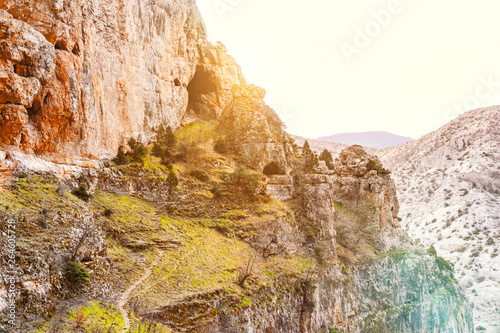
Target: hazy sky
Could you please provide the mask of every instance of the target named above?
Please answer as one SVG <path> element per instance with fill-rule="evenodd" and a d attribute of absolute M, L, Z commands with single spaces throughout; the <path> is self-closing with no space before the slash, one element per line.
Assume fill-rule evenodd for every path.
<path fill-rule="evenodd" d="M 399 0 L 366 0 L 362 1 L 316 0 L 303 1 L 293 0 L 196 0 L 207 26 L 209 38 L 212 42 L 221 41 L 240 65 L 248 82 L 259 85 L 267 91 L 266 102 L 277 111 L 291 133 L 313 138 L 342 132 L 375 131 L 381 130 L 416 138 L 438 128 L 465 110 L 500 104 L 500 2 L 496 0 Z"/>

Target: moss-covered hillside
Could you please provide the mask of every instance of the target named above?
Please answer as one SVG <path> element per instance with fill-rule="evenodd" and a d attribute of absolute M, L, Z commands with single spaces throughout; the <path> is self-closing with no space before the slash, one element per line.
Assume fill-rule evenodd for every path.
<path fill-rule="evenodd" d="M 21 174 L 12 179 L 7 189 L 0 192 L 0 211 L 3 231 L 9 217 L 17 220 L 17 268 L 23 277 L 18 284 L 18 323 L 28 331 L 47 332 L 117 332 L 123 330 L 130 318 L 131 332 L 148 332 L 152 330 L 169 332 L 171 328 L 183 331 L 199 329 L 217 315 L 211 303 L 220 302 L 220 311 L 237 312 L 258 302 L 265 302 L 267 297 L 253 297 L 271 286 L 279 299 L 280 286 L 288 289 L 298 287 L 309 278 L 316 261 L 296 245 L 300 238 L 293 210 L 286 205 L 264 194 L 263 176 L 240 165 L 227 149 L 220 150 L 221 138 L 214 122 L 197 122 L 175 133 L 175 141 L 168 150 L 169 159 L 153 156 L 151 144 L 137 161 L 118 166 L 113 163 L 106 168 L 86 171 L 68 180 L 60 180 L 50 174 Z M 172 325 L 151 324 L 159 308 L 183 306 L 190 311 L 161 320 Z M 88 283 L 75 280 L 70 262 L 79 264 L 91 275 Z M 125 292 L 137 281 L 141 282 L 123 299 Z M 128 314 L 124 316 L 118 307 L 121 300 Z M 128 160 L 135 159 L 134 152 L 129 148 Z M 279 233 L 283 230 L 291 230 L 284 239 Z M 2 265 L 7 263 L 4 255 Z"/>

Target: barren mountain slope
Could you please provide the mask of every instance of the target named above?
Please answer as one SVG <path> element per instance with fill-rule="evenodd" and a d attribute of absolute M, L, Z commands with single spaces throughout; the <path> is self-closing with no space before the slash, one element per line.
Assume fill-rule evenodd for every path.
<path fill-rule="evenodd" d="M 318 138 L 318 140 L 330 142 L 334 142 L 339 143 L 350 145 L 358 145 L 374 147 L 380 149 L 397 146 L 415 140 L 409 137 L 405 137 L 390 133 L 382 131 L 372 131 L 369 132 L 344 133 L 321 137 Z"/>
<path fill-rule="evenodd" d="M 409 231 L 410 236 L 427 246 L 434 245 L 439 255 L 455 264 L 455 272 L 458 280 L 467 290 L 467 294 L 476 303 L 474 312 L 476 331 L 500 332 L 500 259 L 498 255 L 500 244 L 500 106 L 469 111 L 438 130 L 425 136 L 418 140 L 404 145 L 379 151 L 378 155 L 385 165 L 391 169 L 397 186 L 401 207 L 402 226 Z"/>

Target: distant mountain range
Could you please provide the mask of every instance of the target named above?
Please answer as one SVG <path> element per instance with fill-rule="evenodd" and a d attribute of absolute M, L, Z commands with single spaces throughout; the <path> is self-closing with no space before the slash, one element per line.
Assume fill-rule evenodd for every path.
<path fill-rule="evenodd" d="M 334 156 L 332 157 L 337 157 L 341 151 L 350 146 L 351 145 L 339 143 L 326 141 L 321 141 L 303 137 L 295 135 L 290 135 L 295 141 L 299 146 L 303 146 L 304 142 L 307 140 L 311 148 L 319 153 L 326 149 Z M 368 154 L 373 154 L 380 150 L 372 147 L 363 147 Z"/>
<path fill-rule="evenodd" d="M 338 134 L 330 136 L 321 137 L 317 140 L 339 143 L 343 144 L 352 145 L 356 144 L 358 145 L 377 148 L 382 149 L 395 146 L 398 146 L 408 142 L 414 141 L 415 140 L 409 137 L 405 137 L 386 132 L 379 131 L 375 132 L 371 132 L 349 133 Z"/>

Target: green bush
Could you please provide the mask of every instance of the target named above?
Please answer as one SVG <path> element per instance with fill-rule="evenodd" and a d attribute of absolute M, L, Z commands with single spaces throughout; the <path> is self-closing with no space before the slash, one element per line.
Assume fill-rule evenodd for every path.
<path fill-rule="evenodd" d="M 329 328 L 329 333 L 340 333 L 344 332 L 344 330 L 337 328 Z"/>
<path fill-rule="evenodd" d="M 302 148 L 302 156 L 304 159 L 304 168 L 306 172 L 309 172 L 319 165 L 319 161 L 318 157 L 315 152 L 313 152 L 307 140 L 306 140 Z"/>
<path fill-rule="evenodd" d="M 154 144 L 152 151 L 153 156 L 161 158 L 167 158 L 171 157 L 171 150 L 175 147 L 176 139 L 172 129 L 169 125 L 166 129 L 162 126 L 157 130 L 157 134 L 156 141 Z"/>
<path fill-rule="evenodd" d="M 175 159 L 178 160 L 182 161 L 186 161 L 191 151 L 190 147 L 187 143 L 183 142 L 180 142 L 178 145 L 177 150 L 177 154 L 175 155 Z"/>
<path fill-rule="evenodd" d="M 243 188 L 252 193 L 256 192 L 260 184 L 260 180 L 261 176 L 258 174 L 250 172 L 246 167 L 240 164 L 230 176 L 232 182 L 237 185 Z"/>
<path fill-rule="evenodd" d="M 80 185 L 77 189 L 73 190 L 71 193 L 80 199 L 86 202 L 87 202 L 90 200 L 91 196 L 87 191 L 86 187 L 84 185 Z"/>
<path fill-rule="evenodd" d="M 91 276 L 87 269 L 84 267 L 79 263 L 70 261 L 68 264 L 67 270 L 68 278 L 72 282 L 85 284 L 89 282 Z"/>
<path fill-rule="evenodd" d="M 86 176 L 88 175 L 81 174 L 77 179 L 77 180 L 80 184 L 82 183 L 86 183 L 84 184 L 90 185 L 90 181 L 88 177 Z"/>
<path fill-rule="evenodd" d="M 231 233 L 231 228 L 228 226 L 224 224 L 218 223 L 220 224 L 217 224 L 213 227 L 216 231 L 225 236 L 226 236 Z"/>
<path fill-rule="evenodd" d="M 227 145 L 226 141 L 224 137 L 220 137 L 215 141 L 214 148 L 214 149 L 217 153 L 224 154 L 227 152 Z"/>
<path fill-rule="evenodd" d="M 162 125 L 157 131 L 157 135 L 156 142 L 161 146 L 168 149 L 172 149 L 175 145 L 176 141 L 176 138 L 171 126 L 167 126 L 166 128 Z"/>
<path fill-rule="evenodd" d="M 384 168 L 373 160 L 370 160 L 367 165 L 367 169 L 368 171 L 375 170 L 379 173 L 382 174 L 389 174 L 392 172 L 389 170 Z"/>
<path fill-rule="evenodd" d="M 451 264 L 447 262 L 444 258 L 440 257 L 436 257 L 435 260 L 436 263 L 440 269 L 441 270 L 446 270 L 450 272 L 453 272 L 453 268 Z"/>
<path fill-rule="evenodd" d="M 222 189 L 219 184 L 215 183 L 214 183 L 210 191 L 215 197 L 220 197 L 223 193 Z"/>
<path fill-rule="evenodd" d="M 169 189 L 173 189 L 177 187 L 179 183 L 178 177 L 173 169 L 170 169 L 166 180 Z"/>
<path fill-rule="evenodd" d="M 107 217 L 111 217 L 112 213 L 113 215 L 113 210 L 109 208 L 105 208 L 104 212 L 103 213 L 104 216 Z"/>
<path fill-rule="evenodd" d="M 166 149 L 162 147 L 159 143 L 155 143 L 153 146 L 152 151 L 152 155 L 161 158 L 168 157 L 170 156 L 170 152 Z"/>
<path fill-rule="evenodd" d="M 131 137 L 127 142 L 128 146 L 133 150 L 139 145 L 138 141 L 135 138 Z"/>
<path fill-rule="evenodd" d="M 474 258 L 479 257 L 480 253 L 478 250 L 473 250 L 470 256 L 472 258 Z"/>
<path fill-rule="evenodd" d="M 163 157 L 160 162 L 161 164 L 169 169 L 172 169 L 173 168 L 173 164 L 170 158 L 166 157 Z"/>
<path fill-rule="evenodd" d="M 210 177 L 206 171 L 196 169 L 192 169 L 190 170 L 189 171 L 189 175 L 199 180 L 204 182 L 208 182 L 210 179 Z"/>
<path fill-rule="evenodd" d="M 117 153 L 116 157 L 113 160 L 114 163 L 118 165 L 125 165 L 129 163 L 128 159 L 125 154 L 123 148 L 123 146 L 120 146 Z"/>
<path fill-rule="evenodd" d="M 334 168 L 333 161 L 333 157 L 331 153 L 326 149 L 324 149 L 320 155 L 319 158 L 320 161 L 325 161 L 327 167 L 331 170 L 335 169 Z"/>
<path fill-rule="evenodd" d="M 131 157 L 132 161 L 141 164 L 145 163 L 144 162 L 144 158 L 147 156 L 148 152 L 147 148 L 142 144 L 137 143 L 133 138 L 129 140 L 129 145 L 132 149 Z M 130 140 L 133 140 L 134 143 L 131 145 Z"/>

